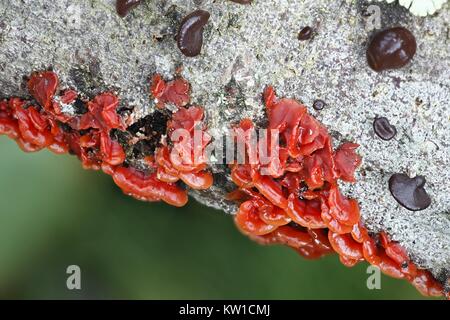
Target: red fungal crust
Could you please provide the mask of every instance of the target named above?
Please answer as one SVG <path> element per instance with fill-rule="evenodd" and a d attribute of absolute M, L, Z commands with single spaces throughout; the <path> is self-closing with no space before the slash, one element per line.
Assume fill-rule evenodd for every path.
<path fill-rule="evenodd" d="M 114 172 L 112 176 L 116 184 L 129 195 L 144 201 L 163 201 L 174 206 L 180 207 L 183 206 L 187 203 L 188 199 L 186 192 L 172 183 L 161 182 L 157 177 L 156 173 L 148 175 L 135 169 L 131 168 L 119 167 Z"/>
<path fill-rule="evenodd" d="M 269 136 L 267 151 L 270 163 L 260 163 L 257 148 L 251 139 L 252 121 L 245 118 L 236 128 L 236 138 L 246 145 L 246 164 L 231 164 L 231 178 L 238 188 L 227 197 L 241 204 L 235 218 L 236 226 L 252 239 L 263 245 L 280 244 L 289 246 L 305 258 L 314 259 L 336 252 L 344 265 L 350 267 L 364 260 L 380 268 L 382 272 L 393 277 L 408 280 L 424 295 L 439 296 L 443 294 L 443 288 L 428 271 L 418 269 L 411 261 L 403 248 L 384 233 L 370 235 L 361 223 L 358 201 L 345 197 L 339 190 L 338 181 L 355 182 L 354 172 L 361 163 L 361 158 L 356 154 L 357 144 L 345 143 L 333 151 L 331 138 L 326 128 L 308 113 L 306 107 L 292 99 L 277 99 L 273 87 L 268 87 L 263 94 L 269 120 L 268 129 L 278 129 L 280 134 L 280 144 L 272 144 Z M 127 130 L 127 125 L 116 112 L 120 101 L 116 95 L 106 92 L 85 103 L 87 112 L 81 115 L 70 115 L 63 112 L 63 105 L 72 105 L 78 98 L 78 93 L 70 89 L 60 92 L 58 76 L 50 71 L 33 73 L 28 83 L 29 92 L 37 103 L 16 98 L 0 101 L 0 133 L 14 139 L 22 150 L 30 153 L 46 148 L 58 154 L 69 153 L 77 155 L 85 169 L 101 170 L 111 176 L 124 193 L 144 201 L 162 201 L 178 207 L 184 206 L 188 200 L 187 191 L 176 183 L 181 180 L 190 188 L 202 190 L 212 186 L 213 178 L 207 167 L 207 160 L 204 154 L 211 138 L 206 132 L 203 107 L 190 106 L 190 85 L 185 79 L 180 78 L 167 82 L 159 75 L 153 76 L 150 90 L 158 109 L 170 104 L 176 109 L 167 125 L 167 138 L 162 141 L 154 154 L 145 158 L 148 170 L 141 171 L 126 164 L 126 155 L 120 143 L 112 137 L 112 130 Z"/>
<path fill-rule="evenodd" d="M 189 96 L 190 87 L 189 83 L 183 78 L 178 78 L 169 82 L 164 81 L 161 75 L 157 74 L 153 76 L 150 90 L 152 95 L 155 99 L 156 105 L 160 108 L 164 108 L 165 104 L 168 103 L 174 104 L 177 107 L 183 107 L 190 103 L 190 94 Z"/>
<path fill-rule="evenodd" d="M 268 129 L 279 129 L 281 138 L 278 153 L 274 153 L 268 166 L 255 161 L 250 164 L 232 164 L 231 169 L 231 176 L 238 189 L 230 195 L 230 199 L 242 201 L 235 217 L 236 226 L 252 239 L 261 244 L 283 244 L 292 248 L 305 258 L 315 259 L 334 252 L 338 253 L 341 262 L 346 266 L 351 267 L 364 260 L 379 267 L 382 272 L 393 277 L 409 280 L 423 295 L 443 295 L 442 287 L 427 270 L 418 270 L 410 260 L 403 248 L 397 243 L 390 241 L 386 234 L 370 235 L 361 223 L 359 207 L 357 201 L 343 196 L 338 187 L 338 181 L 355 182 L 354 172 L 361 163 L 361 158 L 356 154 L 357 144 L 351 143 L 344 143 L 333 153 L 331 137 L 324 126 L 307 113 L 306 107 L 291 99 L 277 99 L 274 91 L 270 86 L 263 94 L 269 120 Z M 246 159 L 256 159 L 254 144 L 250 142 L 250 131 L 254 126 L 250 120 L 242 120 L 237 129 L 237 139 L 243 140 L 247 144 Z M 274 148 L 268 143 L 269 157 Z M 261 175 L 262 169 L 270 169 L 265 171 L 268 175 Z"/>
<path fill-rule="evenodd" d="M 201 107 L 185 108 L 190 100 L 188 83 L 182 78 L 166 83 L 158 74 L 153 78 L 152 93 L 162 109 L 166 103 L 171 103 L 180 108 L 173 116 L 168 125 L 170 141 L 174 130 L 184 128 L 192 141 L 188 144 L 171 141 L 171 146 L 164 142 L 155 152 L 155 157 L 147 157 L 148 170 L 144 172 L 125 165 L 126 155 L 120 143 L 112 137 L 112 130 L 127 130 L 126 124 L 117 113 L 119 102 L 118 96 L 108 92 L 102 93 L 85 103 L 87 112 L 81 115 L 70 115 L 62 112 L 63 105 L 72 105 L 78 98 L 78 93 L 71 89 L 58 93 L 59 80 L 55 72 L 46 71 L 33 73 L 28 82 L 29 92 L 38 104 L 16 98 L 0 101 L 0 134 L 6 135 L 15 140 L 23 151 L 34 152 L 46 148 L 58 154 L 71 153 L 77 155 L 85 169 L 102 170 L 113 178 L 114 182 L 127 194 L 144 201 L 163 201 L 169 204 L 180 207 L 186 204 L 188 200 L 187 191 L 175 183 L 180 179 L 190 187 L 196 189 L 207 189 L 213 184 L 212 175 L 206 171 L 206 160 L 202 157 L 200 162 L 185 164 L 175 161 L 173 149 L 190 146 L 193 150 L 194 132 L 194 124 L 202 122 L 204 114 Z M 200 136 L 203 141 L 201 149 L 195 151 L 202 153 L 211 139 L 204 133 Z"/>

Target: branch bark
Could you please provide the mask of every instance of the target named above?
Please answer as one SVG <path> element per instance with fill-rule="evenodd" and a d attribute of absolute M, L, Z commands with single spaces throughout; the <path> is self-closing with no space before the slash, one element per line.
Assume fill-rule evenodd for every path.
<path fill-rule="evenodd" d="M 124 19 L 117 16 L 113 0 L 63 0 L 59 1 L 29 0 L 20 1 L 4 0 L 0 4 L 0 95 L 4 97 L 29 95 L 25 89 L 23 77 L 34 71 L 53 68 L 62 80 L 62 86 L 72 87 L 88 98 L 101 92 L 113 90 L 121 97 L 121 109 L 130 109 L 135 121 L 153 113 L 154 107 L 149 100 L 148 77 L 156 72 L 171 78 L 178 66 L 183 65 L 182 74 L 193 85 L 193 102 L 205 106 L 208 124 L 219 134 L 242 118 L 265 121 L 260 95 L 266 85 L 273 84 L 282 96 L 295 97 L 310 106 L 319 98 L 327 102 L 326 109 L 312 113 L 327 126 L 337 142 L 348 140 L 358 142 L 365 162 L 358 174 L 358 184 L 343 186 L 345 191 L 360 202 L 364 221 L 371 232 L 385 231 L 403 246 L 418 265 L 431 270 L 440 279 L 448 279 L 450 267 L 450 184 L 448 135 L 450 74 L 449 43 L 447 26 L 450 19 L 448 6 L 432 18 L 422 19 L 411 16 L 404 8 L 381 4 L 382 26 L 402 25 L 414 32 L 420 48 L 412 63 L 404 69 L 378 74 L 368 69 L 365 58 L 365 45 L 371 35 L 366 29 L 364 11 L 367 3 L 350 4 L 342 1 L 314 0 L 280 2 L 274 1 L 256 1 L 248 6 L 205 0 L 200 7 L 211 12 L 211 19 L 206 28 L 202 54 L 196 58 L 186 58 L 178 51 L 174 38 L 179 21 L 195 8 L 193 3 L 184 0 L 162 1 L 148 1 Z M 427 189 L 432 198 L 432 205 L 426 210 L 414 214 L 399 206 L 389 193 L 387 180 L 395 172 L 424 175 L 427 180 Z M 223 165 L 212 167 L 216 182 L 210 190 L 192 192 L 193 197 L 205 204 L 233 214 L 236 207 L 224 199 L 232 187 Z M 387 116 L 400 132 L 395 139 L 388 143 L 375 138 L 371 126 L 375 116 Z M 299 43 L 295 35 L 307 24 L 316 30 L 315 37 L 309 41 Z"/>

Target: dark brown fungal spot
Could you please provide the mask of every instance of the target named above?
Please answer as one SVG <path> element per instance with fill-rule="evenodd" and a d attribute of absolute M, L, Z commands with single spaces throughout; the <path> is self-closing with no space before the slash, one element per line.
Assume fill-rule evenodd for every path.
<path fill-rule="evenodd" d="M 184 18 L 181 23 L 177 36 L 177 41 L 178 47 L 182 53 L 186 56 L 190 57 L 194 57 L 200 54 L 203 43 L 203 30 L 210 17 L 209 12 L 202 10 L 196 10 Z"/>
<path fill-rule="evenodd" d="M 378 72 L 385 70 L 401 68 L 407 64 L 415 55 L 417 48 L 415 37 L 410 31 L 402 27 L 396 27 L 382 31 L 376 34 L 369 44 L 367 51 L 367 60 L 370 67 L 374 70 Z"/>
<path fill-rule="evenodd" d="M 303 41 L 311 39 L 311 38 L 313 34 L 313 30 L 310 26 L 306 26 L 299 32 L 298 36 L 298 40 Z"/>
<path fill-rule="evenodd" d="M 398 203 L 407 209 L 413 211 L 418 211 L 423 210 L 429 207 L 431 203 L 431 199 L 424 188 L 426 182 L 425 177 L 421 176 L 417 176 L 412 178 L 405 174 L 400 174 L 398 173 L 391 176 L 389 180 L 389 188 L 392 195 Z"/>
<path fill-rule="evenodd" d="M 86 103 L 79 98 L 77 98 L 73 104 L 73 106 L 75 113 L 81 115 L 79 114 L 84 114 L 88 112 L 88 108 L 86 107 Z"/>
<path fill-rule="evenodd" d="M 319 111 L 324 109 L 326 105 L 326 103 L 322 100 L 319 99 L 314 101 L 313 106 L 314 109 Z"/>
<path fill-rule="evenodd" d="M 397 133 L 396 127 L 390 124 L 388 119 L 384 117 L 376 117 L 373 123 L 374 133 L 375 131 L 376 135 L 382 139 L 387 141 L 392 139 Z"/>
<path fill-rule="evenodd" d="M 232 2 L 240 4 L 249 4 L 253 1 L 251 0 L 229 0 Z"/>
<path fill-rule="evenodd" d="M 128 156 L 129 154 L 128 161 L 134 161 L 138 159 L 142 159 L 146 156 L 153 154 L 160 145 L 162 135 L 167 131 L 167 123 L 170 117 L 165 113 L 158 110 L 139 120 L 132 125 L 128 127 L 126 131 L 116 130 L 112 132 L 114 137 L 120 142 Z"/>
<path fill-rule="evenodd" d="M 116 3 L 116 10 L 119 16 L 121 17 L 125 17 L 129 12 L 143 2 L 141 1 L 143 0 L 117 0 Z"/>

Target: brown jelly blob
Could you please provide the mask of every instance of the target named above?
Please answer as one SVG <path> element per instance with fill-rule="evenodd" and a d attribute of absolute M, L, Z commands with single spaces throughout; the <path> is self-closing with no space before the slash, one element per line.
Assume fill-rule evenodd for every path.
<path fill-rule="evenodd" d="M 425 177 L 421 176 L 417 176 L 412 178 L 405 174 L 400 174 L 398 173 L 391 176 L 389 180 L 389 188 L 391 193 L 398 203 L 407 209 L 413 211 L 418 211 L 423 210 L 430 206 L 431 202 L 431 199 L 424 188 L 426 182 Z"/>
<path fill-rule="evenodd" d="M 379 136 L 382 139 L 387 141 L 392 139 L 397 133 L 396 127 L 390 124 L 388 119 L 384 117 L 378 117 L 374 119 L 373 125 L 374 131 L 378 137 Z"/>
<path fill-rule="evenodd" d="M 378 72 L 385 70 L 401 68 L 407 64 L 415 55 L 417 48 L 415 37 L 410 31 L 402 27 L 395 27 L 377 33 L 371 41 L 367 50 L 367 60 L 370 67 L 374 70 Z"/>
<path fill-rule="evenodd" d="M 143 0 L 117 0 L 116 3 L 116 10 L 119 16 L 121 17 L 125 17 L 129 12 L 143 2 L 141 1 Z"/>
<path fill-rule="evenodd" d="M 311 39 L 311 38 L 313 34 L 313 29 L 311 27 L 307 26 L 306 26 L 299 32 L 298 36 L 298 40 L 303 41 Z"/>
<path fill-rule="evenodd" d="M 253 1 L 251 0 L 229 0 L 232 2 L 240 4 L 249 4 Z"/>
<path fill-rule="evenodd" d="M 314 109 L 319 111 L 324 109 L 326 105 L 326 103 L 322 100 L 318 99 L 320 100 L 315 100 L 313 104 L 313 107 Z"/>
<path fill-rule="evenodd" d="M 200 54 L 203 43 L 203 30 L 210 17 L 209 12 L 202 10 L 196 10 L 184 18 L 181 23 L 177 36 L 177 43 L 178 47 L 182 53 L 186 56 L 190 57 L 194 57 Z"/>

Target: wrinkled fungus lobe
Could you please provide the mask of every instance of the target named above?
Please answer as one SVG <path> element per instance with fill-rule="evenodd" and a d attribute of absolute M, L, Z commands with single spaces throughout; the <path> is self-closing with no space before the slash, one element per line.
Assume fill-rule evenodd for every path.
<path fill-rule="evenodd" d="M 269 167 L 260 163 L 252 164 L 235 164 L 231 166 L 232 178 L 238 189 L 230 195 L 230 199 L 240 202 L 240 206 L 235 218 L 236 226 L 252 239 L 262 244 L 283 244 L 292 248 L 305 258 L 315 259 L 334 252 L 338 253 L 342 263 L 350 267 L 364 260 L 380 268 L 382 272 L 391 276 L 408 280 L 424 295 L 443 295 L 442 287 L 428 271 L 417 269 L 405 252 L 397 243 L 390 241 L 386 234 L 369 234 L 360 221 L 360 213 L 357 201 L 346 197 L 339 190 L 338 181 L 355 182 L 354 172 L 361 163 L 361 158 L 356 154 L 357 144 L 345 142 L 333 152 L 331 137 L 325 127 L 310 115 L 305 107 L 295 100 L 289 99 L 277 99 L 274 90 L 270 87 L 263 93 L 269 120 L 268 128 L 279 130 L 281 136 L 279 150 L 272 156 Z M 247 157 L 256 151 L 249 139 L 249 134 L 235 135 L 247 144 Z M 242 120 L 237 129 L 247 132 L 255 127 L 250 120 Z M 260 174 L 264 168 L 269 175 Z"/>
<path fill-rule="evenodd" d="M 237 188 L 228 197 L 240 204 L 235 219 L 238 228 L 252 239 L 262 244 L 283 244 L 292 248 L 305 258 L 315 259 L 337 251 L 343 264 L 350 267 L 364 260 L 379 267 L 383 272 L 393 277 L 409 280 L 423 295 L 443 295 L 442 287 L 428 271 L 418 269 L 411 261 L 402 247 L 389 239 L 385 233 L 369 234 L 360 220 L 359 206 L 356 200 L 345 197 L 339 190 L 338 181 L 355 182 L 354 174 L 362 159 L 356 154 L 357 144 L 345 143 L 333 151 L 331 137 L 326 128 L 307 112 L 307 108 L 294 99 L 278 99 L 270 86 L 263 94 L 268 116 L 268 129 L 278 129 L 280 144 L 268 144 L 269 162 L 252 161 L 231 165 L 231 177 Z M 114 131 L 127 131 L 126 121 L 116 112 L 120 101 L 114 93 L 101 93 L 89 101 L 82 101 L 74 89 L 60 90 L 57 74 L 48 71 L 32 74 L 27 86 L 34 100 L 15 98 L 0 101 L 0 133 L 14 139 L 25 152 L 33 152 L 46 148 L 58 154 L 71 153 L 79 157 L 84 168 L 105 171 L 125 193 L 142 201 L 162 201 L 175 206 L 184 206 L 188 200 L 187 188 L 203 190 L 213 186 L 213 175 L 209 172 L 204 152 L 212 138 L 206 133 L 203 108 L 190 105 L 190 85 L 181 77 L 167 82 L 159 75 L 153 76 L 150 91 L 157 107 L 170 115 L 164 130 L 159 136 L 166 137 L 155 143 L 156 148 L 144 157 L 145 169 L 129 166 L 124 148 L 115 137 Z M 244 119 L 235 127 L 237 139 L 245 145 L 247 161 L 259 152 L 249 132 L 256 127 L 250 119 Z M 65 113 L 70 108 L 84 112 Z"/>
<path fill-rule="evenodd" d="M 37 104 L 17 98 L 0 101 L 0 134 L 6 135 L 15 140 L 25 152 L 34 152 L 46 148 L 56 153 L 61 154 L 69 152 L 79 157 L 85 169 L 101 170 L 112 176 L 115 183 L 127 194 L 144 201 L 163 201 L 175 206 L 184 206 L 188 200 L 187 191 L 176 183 L 180 180 L 191 188 L 202 189 L 209 188 L 213 183 L 211 174 L 206 171 L 206 161 L 182 166 L 179 158 L 171 156 L 177 152 L 172 152 L 178 145 L 177 141 L 170 141 L 171 145 L 161 142 L 154 155 L 146 158 L 148 170 L 141 171 L 126 165 L 126 155 L 120 143 L 112 137 L 112 130 L 126 131 L 127 127 L 117 112 L 119 101 L 118 97 L 112 93 L 101 93 L 89 101 L 84 102 L 86 112 L 80 115 L 75 115 L 62 112 L 62 106 L 73 106 L 80 101 L 77 92 L 73 90 L 58 91 L 59 83 L 57 75 L 49 71 L 33 73 L 28 82 L 28 89 Z M 190 100 L 188 83 L 182 79 L 177 79 L 167 83 L 159 76 L 154 76 L 152 91 L 160 108 L 164 108 L 166 103 L 172 103 L 178 107 L 168 124 L 169 138 L 171 140 L 171 131 L 177 128 L 184 128 L 189 135 L 193 135 L 193 123 L 203 121 L 203 109 L 199 107 L 186 107 Z M 201 153 L 211 139 L 204 133 Z M 187 145 L 183 144 L 185 150 Z"/>

